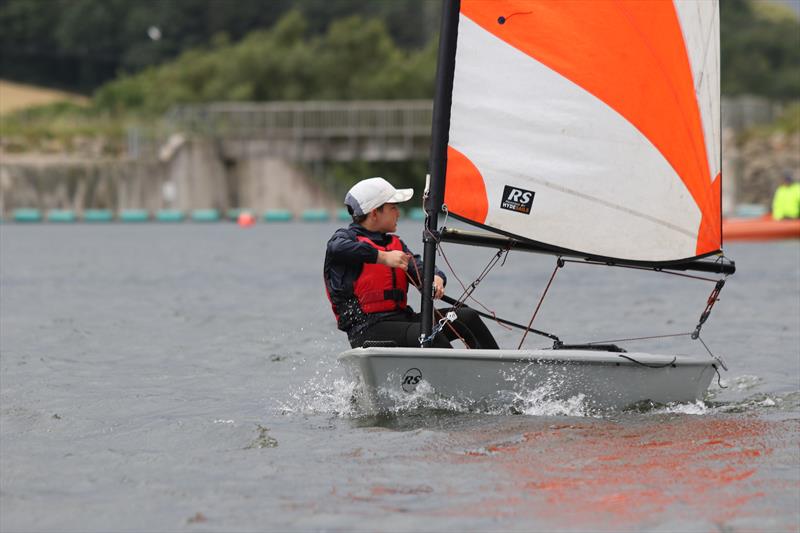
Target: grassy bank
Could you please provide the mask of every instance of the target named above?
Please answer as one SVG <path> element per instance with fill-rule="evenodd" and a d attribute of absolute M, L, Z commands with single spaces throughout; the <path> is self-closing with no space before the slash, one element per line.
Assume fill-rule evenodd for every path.
<path fill-rule="evenodd" d="M 63 102 L 68 102 L 80 106 L 88 106 L 91 99 L 76 94 L 23 84 L 0 79 L 0 115 L 6 115 L 13 112 L 33 107 Z"/>

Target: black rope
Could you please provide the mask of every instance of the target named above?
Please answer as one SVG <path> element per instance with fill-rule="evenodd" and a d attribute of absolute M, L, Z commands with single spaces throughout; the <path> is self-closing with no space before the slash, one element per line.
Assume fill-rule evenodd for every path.
<path fill-rule="evenodd" d="M 473 297 L 472 294 L 482 280 L 494 267 L 509 249 L 499 249 L 497 253 L 491 258 L 483 270 L 469 286 L 465 285 L 455 272 L 440 244 L 438 244 L 437 249 L 441 255 L 451 272 L 464 290 L 458 300 L 457 308 L 463 305 L 467 298 L 473 299 L 477 303 L 483 307 L 488 311 L 492 312 Z"/>
<path fill-rule="evenodd" d="M 572 259 L 566 259 L 560 261 L 593 266 L 612 266 L 637 270 L 642 270 L 653 271 L 671 275 L 715 283 L 715 286 L 708 298 L 706 305 L 693 332 L 667 335 L 652 336 L 591 342 L 586 344 L 602 344 L 631 341 L 676 337 L 687 335 L 692 339 L 700 341 L 712 359 L 718 362 L 726 372 L 728 369 L 724 361 L 720 358 L 715 356 L 700 337 L 700 332 L 702 327 L 709 317 L 714 304 L 719 300 L 719 295 L 726 282 L 727 274 L 722 279 L 714 279 L 691 275 L 668 271 L 658 268 L 652 268 L 629 265 L 615 265 L 591 261 L 580 261 Z M 728 259 L 722 254 L 715 262 L 719 263 L 723 263 Z M 715 365 L 715 370 L 719 373 Z"/>
<path fill-rule="evenodd" d="M 523 325 L 498 317 L 494 314 L 488 314 L 465 305 L 461 306 L 472 310 L 477 314 L 482 317 L 493 320 L 501 324 L 528 331 L 535 334 L 549 338 L 557 342 L 561 342 L 557 336 L 553 334 L 532 328 L 527 328 Z M 457 300 L 447 296 L 443 295 L 441 300 L 452 305 L 456 304 Z"/>
<path fill-rule="evenodd" d="M 685 336 L 690 336 L 692 332 L 686 332 L 688 333 L 683 333 L 663 335 L 651 336 L 632 338 L 627 338 L 611 340 L 596 341 L 585 343 L 590 345 L 599 344 L 607 344 L 619 342 L 654 339 Z"/>
<path fill-rule="evenodd" d="M 716 373 L 718 380 L 718 384 L 719 388 L 724 389 L 729 387 L 727 387 L 722 385 L 721 382 L 721 375 L 716 365 L 712 363 L 712 367 L 713 367 Z"/>
<path fill-rule="evenodd" d="M 461 286 L 463 291 L 460 297 L 456 301 L 449 298 L 445 300 L 457 309 L 465 305 L 466 298 L 468 298 L 476 303 L 492 316 L 482 315 L 487 318 L 491 318 L 504 328 L 511 329 L 506 325 L 509 322 L 498 318 L 495 312 L 471 295 L 482 280 L 498 262 L 501 256 L 503 257 L 502 267 L 504 265 L 510 248 L 499 249 L 497 253 L 491 258 L 484 269 L 475 281 L 474 281 L 467 287 L 457 274 L 448 259 L 441 244 L 437 243 L 437 252 L 441 255 L 450 271 Z"/>
<path fill-rule="evenodd" d="M 665 368 L 671 366 L 673 366 L 677 359 L 678 358 L 674 356 L 671 362 L 661 365 L 653 365 L 641 362 L 631 357 L 622 354 L 618 354 L 618 356 L 628 360 L 639 365 L 649 368 L 657 369 L 660 368 Z"/>
<path fill-rule="evenodd" d="M 699 340 L 711 357 L 727 370 L 724 361 L 714 355 L 699 335 L 702 326 L 710 314 L 711 309 L 716 302 L 727 277 L 727 273 L 722 279 L 715 279 L 669 271 L 658 267 L 645 267 L 630 265 L 621 265 L 592 261 L 557 258 L 557 264 L 540 299 L 527 327 L 497 317 L 495 313 L 471 295 L 482 280 L 502 258 L 502 267 L 507 257 L 511 247 L 502 248 L 494 255 L 479 276 L 469 286 L 465 285 L 455 272 L 441 246 L 440 232 L 433 233 L 428 230 L 426 225 L 426 231 L 436 242 L 437 251 L 442 257 L 453 275 L 462 287 L 463 292 L 457 300 L 447 297 L 442 298 L 457 309 L 464 306 L 467 299 L 473 300 L 492 315 L 489 315 L 473 309 L 476 313 L 485 318 L 491 318 L 501 325 L 508 325 L 525 330 L 517 349 L 521 349 L 528 332 L 554 339 L 558 343 L 562 342 L 554 335 L 531 328 L 533 322 L 559 268 L 563 267 L 567 263 L 571 263 L 595 266 L 611 266 L 636 270 L 652 271 L 675 276 L 715 283 L 715 287 L 707 301 L 707 305 L 701 316 L 698 324 L 693 332 L 589 342 L 586 345 L 592 345 L 687 336 Z M 645 367 L 652 368 L 662 368 L 675 364 L 676 358 L 664 365 L 649 365 L 636 360 L 630 357 L 619 354 L 619 356 Z M 725 263 L 726 257 L 722 255 L 717 258 L 716 263 Z M 718 376 L 718 383 L 721 387 L 720 375 L 716 365 L 712 364 Z"/>
<path fill-rule="evenodd" d="M 527 335 L 528 331 L 530 331 L 533 322 L 544 300 L 558 270 L 564 266 L 564 261 L 560 256 L 557 260 L 556 266 L 553 271 L 549 280 L 536 307 L 525 331 L 519 344 L 517 350 L 521 349 Z"/>
<path fill-rule="evenodd" d="M 697 340 L 699 340 L 706 350 L 712 359 L 717 360 L 715 361 L 719 362 L 723 369 L 727 371 L 728 369 L 726 365 L 722 359 L 714 355 L 699 335 L 698 334 Z"/>
<path fill-rule="evenodd" d="M 417 276 L 417 283 L 408 270 L 405 272 L 407 277 L 413 286 L 414 285 L 422 294 L 422 283 L 420 274 L 416 262 L 412 259 L 412 263 Z M 456 337 L 464 343 L 467 349 L 470 348 L 464 339 L 449 321 L 446 321 L 442 324 L 445 324 L 452 330 Z M 434 307 L 433 311 L 439 318 L 440 323 L 445 318 L 439 310 Z M 443 325 L 438 331 L 432 332 L 431 336 L 422 342 L 426 342 L 434 337 L 442 329 Z"/>

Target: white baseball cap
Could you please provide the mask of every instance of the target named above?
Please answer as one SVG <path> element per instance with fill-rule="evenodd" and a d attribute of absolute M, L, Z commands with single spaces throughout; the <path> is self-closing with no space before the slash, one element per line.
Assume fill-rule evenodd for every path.
<path fill-rule="evenodd" d="M 413 189 L 396 189 L 387 181 L 383 178 L 379 177 L 373 177 L 359 182 L 350 189 L 345 198 L 344 203 L 352 209 L 354 215 L 359 216 L 367 214 L 374 209 L 379 207 L 387 203 L 398 203 L 407 201 L 413 197 Z"/>

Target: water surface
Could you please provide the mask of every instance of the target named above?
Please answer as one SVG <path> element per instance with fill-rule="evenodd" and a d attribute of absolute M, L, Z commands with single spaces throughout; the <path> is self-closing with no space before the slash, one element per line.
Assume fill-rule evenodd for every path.
<path fill-rule="evenodd" d="M 0 531 L 400 531 L 503 530 L 796 531 L 800 525 L 800 249 L 797 241 L 726 246 L 738 267 L 703 329 L 703 340 L 730 365 L 702 402 L 599 415 L 578 402 L 554 402 L 545 391 L 531 391 L 521 414 L 473 412 L 429 405 L 413 411 L 377 416 L 361 412 L 350 401 L 352 388 L 335 358 L 348 344 L 336 329 L 320 280 L 324 245 L 335 224 L 260 225 L 245 230 L 231 225 L 0 226 Z M 714 284 L 659 274 L 569 264 L 559 271 L 534 325 L 573 343 L 692 331 Z M 552 257 L 514 252 L 481 283 L 475 297 L 500 316 L 527 323 L 555 265 Z M 494 252 L 445 244 L 445 255 L 466 284 L 475 278 Z M 707 356 L 702 346 L 683 337 L 623 344 L 627 349 Z M 420 224 L 405 222 L 399 233 L 420 252 Z M 502 347 L 516 347 L 521 334 L 491 325 Z M 526 347 L 546 347 L 546 339 L 527 337 Z M 451 274 L 447 294 L 458 297 L 457 281 Z"/>

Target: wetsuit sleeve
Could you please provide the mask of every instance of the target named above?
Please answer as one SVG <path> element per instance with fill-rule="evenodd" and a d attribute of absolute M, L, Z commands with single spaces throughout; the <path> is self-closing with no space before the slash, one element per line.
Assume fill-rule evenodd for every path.
<path fill-rule="evenodd" d="M 327 243 L 327 254 L 331 261 L 335 263 L 358 265 L 365 263 L 376 263 L 378 256 L 378 250 L 374 247 L 366 243 L 357 241 L 355 234 L 346 230 L 338 230 Z"/>
<path fill-rule="evenodd" d="M 421 256 L 417 254 L 413 254 L 408 248 L 403 241 L 403 251 L 411 255 L 413 259 L 409 262 L 408 271 L 413 280 L 417 283 L 421 285 L 423 269 L 423 262 Z M 439 269 L 435 267 L 433 272 L 444 280 L 445 287 L 447 283 L 447 279 L 444 273 Z"/>

